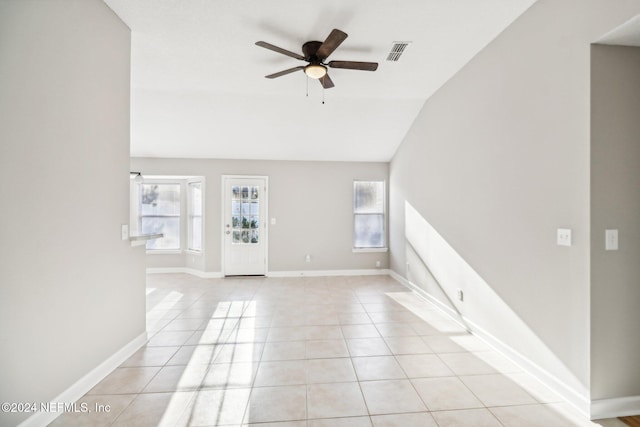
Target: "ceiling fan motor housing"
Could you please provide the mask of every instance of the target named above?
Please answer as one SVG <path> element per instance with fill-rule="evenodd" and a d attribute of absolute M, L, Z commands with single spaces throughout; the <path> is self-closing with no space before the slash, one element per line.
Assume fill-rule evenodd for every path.
<path fill-rule="evenodd" d="M 308 41 L 302 45 L 302 50 L 306 60 L 312 63 L 317 64 L 321 63 L 323 58 L 317 58 L 316 54 L 319 48 L 323 43 L 319 41 Z"/>

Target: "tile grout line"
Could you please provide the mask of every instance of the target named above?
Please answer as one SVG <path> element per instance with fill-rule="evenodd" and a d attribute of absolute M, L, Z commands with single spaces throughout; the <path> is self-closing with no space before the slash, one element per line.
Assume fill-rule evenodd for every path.
<path fill-rule="evenodd" d="M 507 374 L 496 370 L 496 373 L 483 373 L 463 375 L 454 372 L 443 358 L 443 355 L 460 353 L 458 352 L 435 352 L 424 339 L 425 335 L 419 335 L 419 333 L 409 321 L 393 322 L 374 322 L 370 314 L 364 307 L 364 303 L 359 298 L 356 289 L 364 288 L 363 284 L 352 280 L 349 285 L 350 293 L 354 295 L 357 300 L 357 304 L 361 306 L 376 331 L 395 362 L 400 368 L 406 377 L 399 380 L 408 380 L 415 392 L 426 409 L 426 413 L 432 414 L 438 412 L 446 412 L 479 409 L 487 410 L 491 415 L 500 425 L 504 425 L 493 412 L 491 408 L 497 408 L 528 405 L 530 406 L 545 405 L 532 395 L 525 388 L 514 382 L 521 389 L 536 402 L 534 403 L 491 406 L 487 406 L 469 387 L 462 379 L 462 377 L 473 377 L 487 375 L 501 375 L 509 379 Z M 391 351 L 388 341 L 389 338 L 395 338 L 393 334 L 387 337 L 383 336 L 380 328 L 384 329 L 383 325 L 396 323 L 407 325 L 415 332 L 417 337 L 432 351 L 431 355 L 437 355 L 436 359 L 451 370 L 452 375 L 446 377 L 456 378 L 472 396 L 474 396 L 482 406 L 482 408 L 467 408 L 436 411 L 432 411 L 421 396 L 413 382 L 414 379 L 410 378 L 405 369 L 400 363 L 398 357 L 404 354 Z M 145 388 L 156 379 L 162 370 L 171 366 L 189 366 L 189 364 L 185 365 L 169 365 L 170 360 L 182 349 L 188 347 L 186 342 L 178 346 L 167 345 L 163 346 L 154 346 L 148 348 L 177 347 L 177 350 L 164 361 L 161 365 L 155 366 L 140 366 L 143 367 L 158 367 L 158 370 L 142 388 L 141 392 L 133 393 L 111 394 L 114 395 L 123 395 L 130 394 L 134 395 L 133 399 L 125 406 L 113 420 L 108 423 L 111 425 L 116 423 L 141 395 L 145 394 L 149 395 L 156 394 L 177 393 L 188 392 L 192 394 L 186 405 L 182 410 L 178 419 L 183 419 L 187 411 L 191 409 L 193 411 L 192 403 L 194 404 L 199 392 L 210 389 L 204 386 L 204 379 L 214 366 L 216 361 L 223 357 L 222 352 L 223 346 L 245 344 L 242 342 L 236 342 L 235 338 L 242 329 L 242 320 L 258 316 L 257 312 L 252 316 L 246 316 L 251 305 L 246 305 L 242 310 L 238 317 L 233 318 L 235 323 L 229 332 L 222 340 L 211 345 L 215 348 L 210 356 L 204 376 L 197 387 L 193 390 L 181 390 L 177 389 L 169 392 L 164 391 L 148 392 L 144 392 Z M 378 357 L 375 355 L 355 356 L 348 344 L 343 327 L 353 324 L 341 324 L 339 317 L 336 324 L 326 324 L 321 320 L 313 321 L 321 324 L 304 323 L 303 327 L 315 327 L 338 326 L 341 334 L 342 339 L 336 339 L 344 343 L 351 367 L 355 375 L 355 379 L 366 409 L 368 421 L 372 424 L 374 415 L 370 413 L 369 406 L 363 392 L 362 383 L 367 382 L 360 379 L 355 368 L 354 357 Z M 270 319 L 265 329 L 267 329 L 267 335 L 262 338 L 253 338 L 264 341 L 250 341 L 254 344 L 261 344 L 262 348 L 255 354 L 257 365 L 257 369 L 252 374 L 251 385 L 249 386 L 249 393 L 242 416 L 242 425 L 246 424 L 251 420 L 247 418 L 247 411 L 250 404 L 254 389 L 261 387 L 256 387 L 256 381 L 260 368 L 265 361 L 263 360 L 265 353 L 269 333 L 273 327 L 275 313 L 272 310 L 269 315 Z M 313 359 L 308 359 L 308 342 L 311 341 L 305 333 L 304 344 L 304 359 L 294 359 L 304 361 L 305 371 L 305 423 L 309 426 L 309 402 L 308 398 L 309 386 L 307 375 L 308 375 L 308 361 Z M 178 315 L 156 332 L 156 334 L 161 332 L 198 301 L 207 302 L 204 298 L 207 293 L 201 293 L 199 297 L 187 307 L 183 307 Z M 267 286 L 266 282 L 261 281 L 257 289 L 252 289 L 253 292 L 244 292 L 245 296 L 251 293 L 251 300 L 258 300 L 265 296 L 259 294 Z M 322 288 L 316 288 L 313 281 L 304 284 L 306 292 L 313 291 L 317 289 L 330 291 L 336 287 L 329 289 L 325 280 L 320 283 Z M 325 306 L 333 314 L 333 310 L 339 302 L 333 300 Z M 308 298 L 301 298 L 305 305 L 316 305 L 313 300 L 309 301 Z M 280 307 L 286 309 L 291 303 L 287 302 L 286 304 L 282 303 L 275 304 L 275 307 Z M 363 295 L 373 295 L 383 291 L 378 289 L 376 285 L 376 292 L 367 292 Z M 230 390 L 229 387 L 212 387 L 211 390 Z M 225 293 L 225 297 L 219 299 L 228 299 L 234 292 L 230 291 Z M 203 330 L 195 329 L 187 341 L 193 336 Z M 333 381 L 327 384 L 343 383 L 351 381 Z M 341 418 L 363 417 L 366 415 L 356 415 L 358 416 L 340 417 Z M 332 360 L 336 357 L 320 357 L 320 359 L 327 359 Z M 233 298 L 239 298 L 243 297 L 242 292 L 238 292 L 238 296 Z M 390 413 L 380 415 L 396 415 L 395 411 Z M 414 413 L 423 413 L 423 411 L 418 411 L 414 412 L 408 412 L 405 414 Z M 473 354 L 478 352 L 467 351 L 463 353 Z M 423 353 L 407 353 L 407 355 L 421 354 Z M 229 364 L 232 366 L 234 362 L 233 357 Z M 134 368 L 137 366 L 121 367 L 122 368 Z M 423 377 L 426 378 L 443 378 L 441 377 Z M 295 297 L 291 300 L 295 305 Z M 233 317 L 226 317 L 223 319 L 230 319 Z M 367 304 L 376 304 L 374 301 Z M 404 335 L 399 335 L 398 338 L 404 337 Z M 327 339 L 322 339 L 319 341 L 327 341 Z M 213 318 L 208 318 L 207 321 L 211 320 Z M 335 313 L 337 318 L 339 313 Z M 423 321 L 429 323 L 424 318 Z M 237 387 L 231 387 L 230 389 L 234 389 Z M 320 294 L 318 298 L 323 297 Z M 362 339 L 371 339 L 366 337 Z M 195 347 L 200 346 L 197 343 Z M 270 298 L 268 303 L 271 304 Z M 212 303 L 216 303 L 212 299 Z M 391 313 L 396 311 L 388 311 Z M 280 422 L 285 420 L 277 420 Z M 230 315 L 228 311 L 227 316 Z"/>
<path fill-rule="evenodd" d="M 255 386 L 255 382 L 262 362 L 262 358 L 266 344 L 268 334 L 265 338 L 265 342 L 261 349 L 257 368 L 254 375 L 252 371 L 253 378 L 249 389 L 249 393 L 246 404 L 244 408 L 241 425 L 249 424 L 250 420 L 244 420 L 248 415 L 251 402 L 251 398 L 253 394 Z M 244 310 L 243 310 L 239 319 L 243 318 L 244 315 L 249 308 L 249 304 Z M 256 292 L 251 297 L 255 297 L 256 293 L 265 285 L 263 281 Z M 238 325 L 238 330 L 240 329 L 240 319 L 236 325 Z M 271 319 L 270 325 L 273 320 Z M 253 298 L 250 300 L 253 301 Z"/>
<path fill-rule="evenodd" d="M 353 356 L 351 350 L 348 345 L 347 339 L 344 335 L 344 332 L 341 325 L 340 328 L 344 339 L 347 346 L 347 350 L 350 356 L 350 361 L 355 374 L 358 386 L 359 389 L 368 414 L 371 425 L 373 425 L 373 421 L 371 411 L 370 409 L 363 391 L 361 382 L 353 360 Z M 360 304 L 364 311 L 367 316 L 372 322 L 372 320 L 361 301 Z M 360 299 L 356 295 L 356 298 Z"/>

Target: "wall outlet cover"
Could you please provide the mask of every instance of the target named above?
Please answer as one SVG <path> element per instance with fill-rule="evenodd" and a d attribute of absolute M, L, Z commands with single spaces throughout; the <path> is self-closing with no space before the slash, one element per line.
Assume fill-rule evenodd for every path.
<path fill-rule="evenodd" d="M 557 245 L 562 246 L 571 246 L 572 244 L 572 230 L 570 229 L 561 228 L 557 229 Z"/>
<path fill-rule="evenodd" d="M 606 230 L 605 231 L 605 250 L 610 251 L 617 251 L 619 247 L 618 236 L 618 230 L 616 229 L 608 229 Z"/>

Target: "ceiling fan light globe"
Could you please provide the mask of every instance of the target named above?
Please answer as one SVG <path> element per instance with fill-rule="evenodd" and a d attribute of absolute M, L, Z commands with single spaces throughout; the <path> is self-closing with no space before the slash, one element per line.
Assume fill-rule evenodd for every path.
<path fill-rule="evenodd" d="M 327 74 L 327 69 L 325 66 L 318 64 L 311 64 L 307 66 L 304 69 L 305 74 L 310 77 L 315 79 L 319 79 L 323 77 Z"/>

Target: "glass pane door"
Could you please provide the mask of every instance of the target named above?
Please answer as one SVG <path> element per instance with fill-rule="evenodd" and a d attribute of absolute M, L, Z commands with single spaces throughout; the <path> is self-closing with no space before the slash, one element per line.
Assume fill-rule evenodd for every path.
<path fill-rule="evenodd" d="M 224 216 L 223 229 L 224 247 L 223 262 L 225 275 L 265 275 L 267 266 L 267 232 L 265 220 L 267 213 L 267 177 L 241 177 L 225 176 L 224 181 L 223 208 Z"/>
<path fill-rule="evenodd" d="M 232 244 L 237 245 L 255 245 L 260 243 L 259 229 L 260 225 L 260 188 L 257 186 L 232 186 L 231 212 L 232 220 Z"/>

